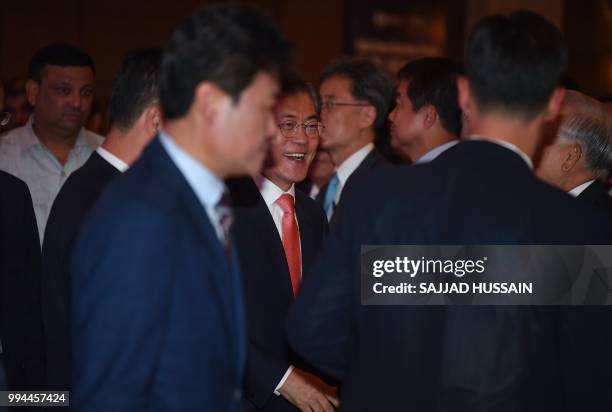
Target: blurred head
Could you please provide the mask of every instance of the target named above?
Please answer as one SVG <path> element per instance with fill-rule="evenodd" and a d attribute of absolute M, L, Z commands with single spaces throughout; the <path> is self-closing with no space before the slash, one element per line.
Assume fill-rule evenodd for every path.
<path fill-rule="evenodd" d="M 156 134 L 161 124 L 161 117 L 159 108 L 158 75 L 161 56 L 160 48 L 134 50 L 128 53 L 122 62 L 114 81 L 108 111 L 109 123 L 112 128 L 116 128 L 123 132 L 130 130 L 140 121 L 139 125 L 150 139 Z"/>
<path fill-rule="evenodd" d="M 278 77 L 290 60 L 291 49 L 271 20 L 249 7 L 206 7 L 192 15 L 173 32 L 163 54 L 160 75 L 160 99 L 163 112 L 169 126 L 186 123 L 190 126 L 183 128 L 197 144 L 192 145 L 189 149 L 194 156 L 207 164 L 221 179 L 232 175 L 251 174 L 259 171 L 266 152 L 266 140 L 274 134 L 276 129 L 273 111 L 279 89 Z"/>
<path fill-rule="evenodd" d="M 139 156 L 142 150 L 157 133 L 161 125 L 161 112 L 159 106 L 158 77 L 161 52 L 158 48 L 133 50 L 126 55 L 120 66 L 113 83 L 108 112 L 110 127 L 109 135 L 104 144 L 105 147 L 130 165 Z M 115 140 L 115 136 L 121 137 Z"/>
<path fill-rule="evenodd" d="M 5 91 L 5 111 L 10 113 L 10 120 L 4 130 L 8 130 L 25 125 L 32 112 L 32 108 L 28 102 L 25 89 L 25 80 L 13 79 L 10 81 L 6 82 Z"/>
<path fill-rule="evenodd" d="M 316 93 L 313 87 L 296 77 L 287 80 L 284 86 L 283 94 L 279 100 L 275 110 L 278 127 L 270 145 L 268 157 L 262 174 L 283 190 L 288 190 L 292 184 L 302 181 L 306 178 L 310 165 L 316 153 L 321 128 L 317 109 L 319 105 Z"/>
<path fill-rule="evenodd" d="M 485 17 L 476 25 L 469 38 L 465 55 L 465 71 L 468 79 L 461 78 L 458 82 L 461 107 L 471 119 L 475 113 L 485 114 L 492 113 L 508 115 L 527 122 L 544 113 L 546 120 L 555 117 L 563 95 L 558 86 L 563 77 L 566 66 L 567 56 L 561 34 L 557 28 L 543 17 L 528 11 L 517 11 L 508 16 L 496 15 Z"/>
<path fill-rule="evenodd" d="M 457 138 L 460 133 L 462 124 L 461 111 L 458 104 L 457 95 L 456 79 L 461 72 L 460 66 L 447 58 L 426 58 L 413 61 L 404 66 L 398 74 L 399 84 L 397 88 L 395 107 L 389 115 L 389 119 L 392 123 L 391 142 L 394 149 L 403 157 L 408 157 L 415 161 L 428 151 L 445 142 Z"/>
<path fill-rule="evenodd" d="M 366 59 L 343 58 L 333 62 L 325 68 L 321 75 L 319 91 L 322 101 L 321 119 L 324 126 L 321 142 L 323 148 L 330 151 L 333 157 L 337 158 L 339 163 L 369 142 L 373 142 L 377 135 L 386 130 L 386 121 L 389 109 L 393 100 L 393 83 L 384 69 L 380 66 Z"/>
<path fill-rule="evenodd" d="M 35 130 L 44 131 L 46 136 L 55 136 L 63 138 L 76 138 L 79 131 L 88 118 L 92 103 L 94 88 L 93 80 L 94 76 L 94 65 L 92 59 L 83 51 L 73 46 L 65 44 L 52 44 L 37 51 L 31 59 L 28 69 L 28 79 L 26 83 L 26 89 L 28 101 L 33 108 Z"/>
<path fill-rule="evenodd" d="M 312 162 L 308 173 L 308 177 L 312 183 L 321 188 L 326 184 L 333 173 L 335 166 L 330 155 L 328 151 L 324 150 L 317 150 L 314 158 Z"/>

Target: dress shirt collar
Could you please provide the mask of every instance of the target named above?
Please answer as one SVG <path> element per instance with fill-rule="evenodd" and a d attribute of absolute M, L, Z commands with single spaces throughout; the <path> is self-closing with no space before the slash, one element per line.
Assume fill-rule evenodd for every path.
<path fill-rule="evenodd" d="M 159 131 L 159 140 L 177 167 L 181 172 L 203 206 L 208 209 L 214 209 L 221 198 L 225 190 L 225 184 L 208 169 L 185 151 L 179 146 L 175 142 L 164 130 Z"/>
<path fill-rule="evenodd" d="M 290 188 L 285 192 L 275 184 L 264 176 L 262 176 L 261 179 L 262 185 L 260 189 L 260 192 L 267 206 L 269 207 L 276 202 L 281 195 L 288 193 L 295 198 L 295 184 L 292 184 Z"/>
<path fill-rule="evenodd" d="M 122 173 L 123 173 L 128 169 L 129 165 L 119 158 L 112 153 L 105 149 L 101 145 L 95 150 L 101 157 Z"/>
<path fill-rule="evenodd" d="M 592 179 L 572 189 L 567 193 L 571 195 L 571 196 L 576 197 L 580 195 L 583 191 L 587 189 L 587 187 L 591 185 L 595 180 L 596 179 Z"/>
<path fill-rule="evenodd" d="M 452 147 L 460 141 L 455 139 L 438 146 L 432 149 L 426 153 L 415 162 L 415 164 L 430 162 L 432 161 L 445 151 L 451 147 Z"/>
<path fill-rule="evenodd" d="M 341 164 L 336 168 L 336 172 L 342 188 L 348 179 L 351 175 L 374 148 L 374 144 L 370 142 L 355 152 L 350 156 Z"/>
<path fill-rule="evenodd" d="M 22 137 L 18 142 L 22 152 L 26 151 L 32 147 L 39 146 L 47 150 L 48 149 L 39 139 L 36 135 L 33 128 L 35 114 L 32 114 L 24 126 L 24 133 Z M 99 144 L 97 140 L 88 141 L 87 137 L 85 133 L 85 130 L 82 126 L 78 134 L 75 144 L 72 150 L 80 151 L 84 148 L 96 148 Z"/>
<path fill-rule="evenodd" d="M 517 146 L 513 144 L 503 140 L 490 137 L 486 137 L 477 135 L 471 135 L 466 138 L 472 140 L 482 140 L 491 142 L 497 144 L 510 150 L 514 152 L 520 156 L 525 162 L 530 170 L 533 170 L 533 164 L 531 159 L 521 150 Z"/>

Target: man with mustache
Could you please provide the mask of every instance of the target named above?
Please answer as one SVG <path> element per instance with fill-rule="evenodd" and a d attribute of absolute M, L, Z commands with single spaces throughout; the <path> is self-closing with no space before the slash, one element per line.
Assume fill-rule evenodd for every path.
<path fill-rule="evenodd" d="M 52 204 L 59 190 L 69 175 L 84 164 L 96 147 L 102 142 L 103 138 L 83 128 L 90 111 L 94 92 L 94 64 L 91 58 L 83 51 L 73 46 L 65 44 L 52 44 L 37 51 L 30 61 L 26 89 L 28 101 L 33 108 L 33 113 L 25 126 L 10 131 L 0 142 L 0 168 L 16 176 L 26 182 L 32 195 L 40 239 L 42 241 L 45 227 Z"/>

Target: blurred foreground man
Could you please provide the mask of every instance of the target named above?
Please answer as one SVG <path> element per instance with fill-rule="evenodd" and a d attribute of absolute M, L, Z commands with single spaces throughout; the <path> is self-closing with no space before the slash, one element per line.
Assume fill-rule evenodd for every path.
<path fill-rule="evenodd" d="M 487 17 L 477 24 L 468 41 L 465 59 L 467 77 L 458 79 L 459 103 L 470 119 L 470 140 L 456 145 L 433 162 L 415 166 L 378 171 L 358 181 L 360 190 L 345 192 L 347 206 L 338 208 L 338 220 L 311 274 L 305 281 L 287 320 L 289 344 L 316 367 L 343 380 L 340 411 L 490 411 L 593 410 L 609 403 L 612 384 L 612 356 L 606 342 L 610 342 L 610 317 L 604 312 L 598 314 L 599 327 L 595 330 L 574 307 L 498 306 L 361 306 L 360 245 L 571 244 L 610 244 L 612 229 L 603 216 L 573 200 L 570 196 L 541 182 L 532 173 L 531 158 L 542 141 L 541 125 L 557 116 L 565 91 L 557 86 L 566 66 L 566 54 L 559 31 L 541 16 L 525 11 Z"/>
<path fill-rule="evenodd" d="M 276 131 L 273 112 L 279 87 L 277 77 L 288 62 L 290 49 L 273 24 L 257 12 L 248 8 L 216 7 L 205 8 L 191 16 L 173 32 L 163 53 L 160 71 L 160 99 L 165 122 L 162 130 L 128 171 L 111 182 L 85 221 L 72 254 L 73 342 L 73 403 L 77 410 L 98 411 L 243 411 L 242 390 L 247 342 L 241 277 L 234 245 L 230 236 L 231 208 L 223 180 L 231 176 L 257 173 L 266 154 L 267 141 Z"/>
<path fill-rule="evenodd" d="M 337 401 L 335 391 L 319 378 L 312 369 L 289 348 L 286 342 L 284 322 L 288 310 L 298 293 L 302 278 L 308 271 L 323 242 L 323 238 L 327 230 L 327 219 L 320 205 L 295 188 L 295 183 L 304 179 L 316 152 L 320 130 L 317 96 L 313 88 L 297 77 L 285 84 L 283 94 L 276 109 L 277 130 L 264 165 L 259 190 L 252 178 L 236 179 L 230 183 L 232 198 L 236 207 L 235 233 L 244 279 L 249 337 L 246 382 L 246 390 L 250 410 L 273 411 L 319 410 L 331 412 Z"/>

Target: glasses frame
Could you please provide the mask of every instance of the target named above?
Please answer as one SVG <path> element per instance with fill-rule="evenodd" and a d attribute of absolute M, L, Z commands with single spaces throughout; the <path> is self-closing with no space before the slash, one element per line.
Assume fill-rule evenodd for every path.
<path fill-rule="evenodd" d="M 309 121 L 311 122 L 305 123 L 299 123 L 295 122 L 295 124 L 290 132 L 285 131 L 281 128 L 283 124 L 293 123 L 293 121 L 287 121 L 277 123 L 277 125 L 282 136 L 288 138 L 295 137 L 299 128 L 301 128 L 305 136 L 309 138 L 319 138 L 324 128 L 320 121 L 314 120 Z M 316 135 L 310 136 L 306 130 L 306 126 L 310 126 L 311 125 L 317 125 L 317 130 Z"/>

